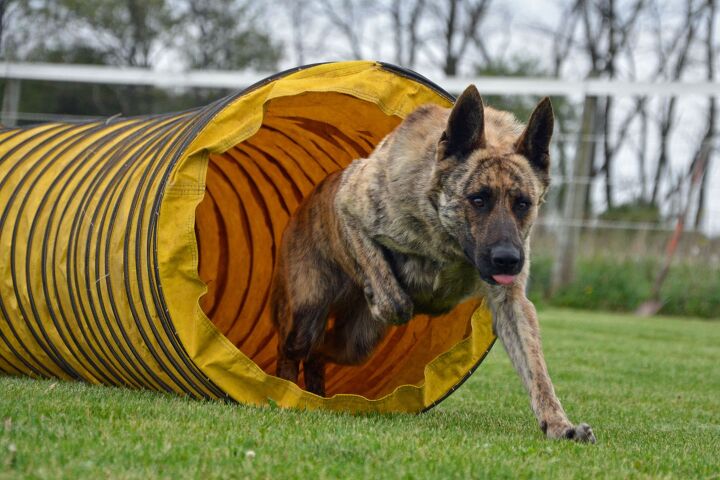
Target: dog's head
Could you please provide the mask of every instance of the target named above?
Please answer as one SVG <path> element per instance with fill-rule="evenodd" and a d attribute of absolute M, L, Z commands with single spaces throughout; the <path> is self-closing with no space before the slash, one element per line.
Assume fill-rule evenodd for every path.
<path fill-rule="evenodd" d="M 523 269 L 530 232 L 544 194 L 549 184 L 549 143 L 552 135 L 554 118 L 551 104 L 548 98 L 543 99 L 534 110 L 526 127 L 516 121 L 512 114 L 485 107 L 476 88 L 471 85 L 461 95 L 450 112 L 446 127 L 439 140 L 436 159 L 435 183 L 437 208 L 442 226 L 456 240 L 467 258 L 478 270 L 483 280 L 491 284 L 511 284 Z"/>

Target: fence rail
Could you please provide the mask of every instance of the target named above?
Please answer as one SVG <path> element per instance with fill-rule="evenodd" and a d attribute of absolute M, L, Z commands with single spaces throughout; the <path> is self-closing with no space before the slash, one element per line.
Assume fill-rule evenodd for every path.
<path fill-rule="evenodd" d="M 38 80 L 131 85 L 152 85 L 164 88 L 187 88 L 191 87 L 236 89 L 250 85 L 269 76 L 267 72 L 200 70 L 176 71 L 154 70 L 142 68 L 93 65 L 0 62 L 0 78 L 22 80 Z M 450 92 L 459 92 L 472 82 L 485 94 L 553 95 L 646 96 L 720 96 L 720 82 L 634 82 L 601 79 L 569 80 L 548 78 L 504 77 L 446 77 L 436 72 L 421 72 Z"/>

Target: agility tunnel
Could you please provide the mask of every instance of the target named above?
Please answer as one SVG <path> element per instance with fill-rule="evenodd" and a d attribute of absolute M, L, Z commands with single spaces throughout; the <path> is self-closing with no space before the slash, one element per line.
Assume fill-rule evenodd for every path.
<path fill-rule="evenodd" d="M 401 120 L 422 103 L 452 105 L 452 96 L 413 72 L 374 62 L 347 62 L 301 67 L 277 75 L 205 107 L 180 113 L 79 123 L 53 123 L 0 131 L 0 372 L 156 390 L 261 405 L 357 412 L 421 412 L 437 404 L 464 382 L 483 359 L 495 341 L 489 310 L 479 301 L 471 301 L 440 317 L 416 316 L 409 324 L 393 328 L 366 364 L 351 367 L 328 365 L 326 399 L 274 376 L 277 339 L 269 317 L 269 288 L 276 251 L 286 222 L 301 200 L 327 175 L 368 154 Z"/>

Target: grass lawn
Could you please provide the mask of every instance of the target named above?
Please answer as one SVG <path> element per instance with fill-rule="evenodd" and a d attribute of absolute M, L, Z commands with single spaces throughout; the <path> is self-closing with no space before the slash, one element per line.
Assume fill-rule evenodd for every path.
<path fill-rule="evenodd" d="M 547 360 L 557 391 L 572 421 L 591 423 L 598 439 L 596 446 L 544 440 L 530 412 L 528 400 L 499 343 L 466 385 L 435 409 L 423 415 L 359 416 L 290 411 L 195 401 L 162 394 L 67 383 L 0 377 L 0 478 L 390 478 L 524 478 L 529 477 L 578 478 L 720 478 L 720 322 L 665 318 L 641 319 L 630 316 L 547 309 L 540 312 Z"/>

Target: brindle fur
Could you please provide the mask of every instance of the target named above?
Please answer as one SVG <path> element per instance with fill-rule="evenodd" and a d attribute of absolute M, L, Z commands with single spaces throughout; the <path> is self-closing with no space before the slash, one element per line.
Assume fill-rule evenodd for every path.
<path fill-rule="evenodd" d="M 553 128 L 553 111 L 548 98 L 541 100 L 525 128 L 512 114 L 484 107 L 476 88 L 470 85 L 451 110 L 432 105 L 421 106 L 379 144 L 368 158 L 354 161 L 345 170 L 328 176 L 303 203 L 292 217 L 285 231 L 272 287 L 273 319 L 279 334 L 277 376 L 297 382 L 299 363 L 303 362 L 307 390 L 324 396 L 324 363 L 360 364 L 369 356 L 391 325 L 402 324 L 418 313 L 439 314 L 447 311 L 471 296 L 487 297 L 494 317 L 493 324 L 529 394 L 533 411 L 542 430 L 549 437 L 595 442 L 594 434 L 587 424 L 573 425 L 568 419 L 554 391 L 543 356 L 535 307 L 526 297 L 531 229 L 549 182 L 548 148 Z M 492 277 L 499 274 L 517 275 L 511 285 L 500 285 Z"/>

